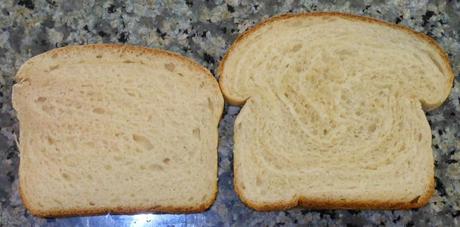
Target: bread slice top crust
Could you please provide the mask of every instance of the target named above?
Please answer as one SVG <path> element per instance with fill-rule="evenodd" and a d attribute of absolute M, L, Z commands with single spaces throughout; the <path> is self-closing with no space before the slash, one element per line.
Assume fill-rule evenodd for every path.
<path fill-rule="evenodd" d="M 203 211 L 213 204 L 217 191 L 217 161 L 218 123 L 223 110 L 223 99 L 217 82 L 209 71 L 190 59 L 168 51 L 125 45 L 95 44 L 97 45 L 71 46 L 52 50 L 32 58 L 22 65 L 16 76 L 17 83 L 13 88 L 13 103 L 20 125 L 19 149 L 20 153 L 19 177 L 21 198 L 31 213 L 38 216 L 59 216 L 90 215 L 107 213 L 164 212 L 178 213 Z"/>
<path fill-rule="evenodd" d="M 246 31 L 237 38 L 226 53 L 218 68 L 219 84 L 226 100 L 233 105 L 242 106 L 252 93 L 258 93 L 245 90 L 255 88 L 254 84 L 244 87 L 233 88 L 232 80 L 246 77 L 246 73 L 237 75 L 230 71 L 233 69 L 224 69 L 229 65 L 240 59 L 231 55 L 236 55 L 240 52 L 257 52 L 257 49 L 244 49 L 255 44 L 253 48 L 262 47 L 259 38 L 264 37 L 264 33 L 282 37 L 287 35 L 274 34 L 273 29 L 279 28 L 285 25 L 287 30 L 279 32 L 285 32 L 294 26 L 298 26 L 306 28 L 315 26 L 321 28 L 326 25 L 340 22 L 355 23 L 355 26 L 371 26 L 375 29 L 384 29 L 392 34 L 383 34 L 379 38 L 384 39 L 392 35 L 401 35 L 406 38 L 414 40 L 416 45 L 421 44 L 420 50 L 426 51 L 426 58 L 424 63 L 435 64 L 437 69 L 445 76 L 438 97 L 427 97 L 420 93 L 417 97 L 422 104 L 425 111 L 429 111 L 438 108 L 445 101 L 449 94 L 453 85 L 454 75 L 447 55 L 437 42 L 427 35 L 412 30 L 404 26 L 390 23 L 384 21 L 369 17 L 337 12 L 314 12 L 310 13 L 300 13 L 294 14 L 290 13 L 272 17 L 254 26 Z M 295 52 L 302 48 L 302 43 L 311 40 L 301 40 L 297 37 L 298 45 L 294 44 L 291 51 Z M 331 32 L 327 34 L 320 30 L 318 35 L 319 39 L 324 39 L 329 36 L 333 36 L 340 31 Z M 394 37 L 390 40 L 394 45 L 390 48 L 398 48 L 398 37 Z M 283 43 L 272 43 L 273 49 L 284 49 L 278 46 Z M 346 56 L 354 53 L 343 52 L 337 55 Z M 375 44 L 375 48 L 379 47 L 385 50 L 386 46 Z M 426 88 L 430 85 L 423 84 L 422 88 Z M 264 67 L 260 61 L 258 67 Z M 229 75 L 232 78 L 227 79 L 225 75 Z M 296 38 L 295 33 L 289 35 L 295 35 L 291 38 Z M 359 31 L 358 27 L 355 31 Z M 283 45 L 291 45 L 287 43 Z M 426 94 L 429 96 L 434 94 Z"/>
<path fill-rule="evenodd" d="M 234 155 L 235 189 L 244 203 L 257 210 L 269 210 L 284 209 L 298 205 L 315 208 L 411 208 L 420 207 L 427 203 L 434 189 L 434 170 L 431 146 L 431 131 L 423 111 L 435 109 L 443 103 L 449 95 L 454 76 L 446 54 L 431 38 L 401 26 L 391 24 L 371 18 L 341 13 L 305 13 L 283 15 L 271 18 L 248 30 L 233 43 L 223 60 L 218 71 L 220 86 L 226 100 L 234 105 L 244 105 L 235 122 Z"/>

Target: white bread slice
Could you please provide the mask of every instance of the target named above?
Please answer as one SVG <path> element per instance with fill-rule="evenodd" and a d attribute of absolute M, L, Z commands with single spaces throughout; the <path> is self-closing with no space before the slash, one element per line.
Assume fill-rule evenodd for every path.
<path fill-rule="evenodd" d="M 434 170 L 431 146 L 431 131 L 423 111 L 437 108 L 447 97 L 453 84 L 453 73 L 445 53 L 433 40 L 426 36 L 406 28 L 370 18 L 340 13 L 308 13 L 284 15 L 272 18 L 252 28 L 237 39 L 226 54 L 219 69 L 219 82 L 225 98 L 233 105 L 244 105 L 235 122 L 234 131 L 234 179 L 235 189 L 244 203 L 257 210 L 272 210 L 289 208 L 297 205 L 314 208 L 411 208 L 420 207 L 427 203 L 434 189 Z"/>
<path fill-rule="evenodd" d="M 20 191 L 23 202 L 32 214 L 40 216 L 59 216 L 101 214 L 109 212 L 116 213 L 129 213 L 150 211 L 161 212 L 198 212 L 206 209 L 215 201 L 217 190 L 217 162 L 218 124 L 223 108 L 223 99 L 217 82 L 208 70 L 189 59 L 174 53 L 161 50 L 121 45 L 106 45 L 71 46 L 50 51 L 32 58 L 21 67 L 16 76 L 17 83 L 13 89 L 13 103 L 20 125 L 20 165 L 19 169 Z"/>

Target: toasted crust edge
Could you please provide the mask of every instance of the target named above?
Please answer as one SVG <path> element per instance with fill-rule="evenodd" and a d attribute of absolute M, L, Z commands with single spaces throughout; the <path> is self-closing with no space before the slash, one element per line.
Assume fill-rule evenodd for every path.
<path fill-rule="evenodd" d="M 403 25 L 395 24 L 371 17 L 354 15 L 354 14 L 338 12 L 306 12 L 302 13 L 291 13 L 283 14 L 271 17 L 261 22 L 250 28 L 238 36 L 236 40 L 232 44 L 222 59 L 216 72 L 219 77 L 219 85 L 226 101 L 232 105 L 241 106 L 246 102 L 246 100 L 242 100 L 236 97 L 232 97 L 222 81 L 224 77 L 223 72 L 227 58 L 231 55 L 233 51 L 239 47 L 239 43 L 245 40 L 250 35 L 262 27 L 267 25 L 273 22 L 298 17 L 310 17 L 333 16 L 346 19 L 382 25 L 405 32 L 417 38 L 430 44 L 437 52 L 443 60 L 444 65 L 448 69 L 449 79 L 449 83 L 445 95 L 446 99 L 439 103 L 435 103 L 431 105 L 423 104 L 424 110 L 426 111 L 430 111 L 435 109 L 442 105 L 446 100 L 451 91 L 455 77 L 447 55 L 434 39 L 423 33 L 417 32 Z"/>
<path fill-rule="evenodd" d="M 148 212 L 159 213 L 195 213 L 205 211 L 209 209 L 213 205 L 217 198 L 218 188 L 218 160 L 216 160 L 216 181 L 214 185 L 213 194 L 207 202 L 194 206 L 176 206 L 158 206 L 136 207 L 98 207 L 86 209 L 52 210 L 45 210 L 35 209 L 30 202 L 23 190 L 19 170 L 19 196 L 21 199 L 25 208 L 34 216 L 47 218 L 50 217 L 65 217 L 76 216 L 101 215 L 109 213 L 114 214 L 131 214 Z M 123 53 L 125 51 L 142 54 L 148 54 L 152 56 L 165 56 L 177 59 L 178 60 L 207 75 L 209 79 L 213 81 L 218 91 L 219 91 L 217 95 L 223 99 L 222 93 L 216 79 L 209 70 L 192 59 L 174 52 L 160 49 L 140 47 L 140 46 L 116 44 L 90 44 L 88 45 L 73 45 L 55 49 L 48 51 L 33 57 L 29 60 L 45 57 L 51 55 L 60 56 L 58 55 L 74 51 L 83 51 L 97 49 L 98 51 L 119 50 Z M 27 66 L 28 62 L 27 60 L 20 68 L 16 74 L 16 79 L 20 79 L 20 77 L 23 72 L 23 68 Z M 220 108 L 219 120 L 222 116 L 224 107 L 224 101 Z M 217 143 L 215 151 L 218 152 L 219 135 L 217 138 Z M 217 125 L 217 135 L 219 126 Z M 20 149 L 19 142 L 18 144 L 18 149 Z"/>
<path fill-rule="evenodd" d="M 225 67 L 225 63 L 227 59 L 234 50 L 239 47 L 239 42 L 243 41 L 250 35 L 262 27 L 276 21 L 297 17 L 326 16 L 335 16 L 358 21 L 362 21 L 381 25 L 396 29 L 407 33 L 428 43 L 437 50 L 438 54 L 441 56 L 450 76 L 448 86 L 446 90 L 446 98 L 442 102 L 431 105 L 424 105 L 424 111 L 430 111 L 436 109 L 445 102 L 452 89 L 454 78 L 454 74 L 447 55 L 437 42 L 430 37 L 422 33 L 417 32 L 407 27 L 400 25 L 369 17 L 339 12 L 310 12 L 306 13 L 291 13 L 279 15 L 269 18 L 255 25 L 238 36 L 227 51 L 220 63 L 216 73 L 219 77 L 219 85 L 224 96 L 225 101 L 232 105 L 238 106 L 242 106 L 246 103 L 247 99 L 243 100 L 231 96 L 222 81 L 224 77 L 223 71 Z M 299 206 L 318 209 L 406 209 L 419 208 L 426 205 L 429 201 L 435 189 L 435 185 L 434 176 L 430 177 L 425 193 L 418 199 L 416 203 L 408 203 L 397 201 L 348 201 L 330 200 L 326 199 L 322 200 L 311 200 L 302 197 L 293 199 L 289 201 L 270 204 L 262 204 L 254 202 L 246 198 L 240 186 L 236 172 L 238 172 L 237 165 L 234 165 L 234 189 L 242 202 L 249 207 L 259 211 L 270 211 L 283 210 Z"/>
<path fill-rule="evenodd" d="M 322 209 L 368 209 L 372 210 L 383 209 L 411 209 L 423 207 L 428 203 L 433 193 L 434 193 L 435 185 L 434 177 L 430 178 L 430 182 L 424 194 L 420 196 L 416 203 L 411 203 L 396 201 L 372 200 L 365 200 L 345 201 L 329 199 L 316 200 L 314 199 L 308 199 L 304 197 L 295 198 L 289 201 L 274 203 L 259 203 L 252 201 L 245 196 L 237 179 L 235 173 L 234 184 L 234 188 L 241 201 L 247 206 L 257 211 L 277 211 L 284 210 L 300 206 L 305 208 Z"/>
<path fill-rule="evenodd" d="M 28 200 L 20 186 L 19 187 L 19 194 L 22 201 L 25 207 L 29 212 L 35 216 L 44 218 L 57 217 L 85 216 L 92 215 L 117 214 L 125 214 L 148 213 L 170 213 L 174 214 L 185 213 L 196 213 L 204 211 L 210 208 L 215 201 L 217 196 L 217 187 L 211 199 L 205 203 L 201 204 L 198 206 L 183 207 L 165 206 L 132 207 L 104 207 L 85 209 L 54 210 L 44 210 L 36 209 L 30 205 Z"/>

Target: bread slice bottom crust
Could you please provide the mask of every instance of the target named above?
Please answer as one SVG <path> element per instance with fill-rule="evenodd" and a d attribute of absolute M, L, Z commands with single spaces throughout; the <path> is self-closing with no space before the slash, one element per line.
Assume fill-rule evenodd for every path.
<path fill-rule="evenodd" d="M 329 199 L 326 198 L 321 200 L 310 199 L 303 197 L 296 198 L 289 201 L 285 201 L 277 203 L 268 203 L 264 204 L 253 202 L 245 196 L 237 178 L 235 174 L 234 183 L 234 189 L 237 193 L 241 201 L 246 205 L 258 211 L 279 211 L 301 206 L 300 207 L 316 209 L 374 209 L 372 210 L 381 209 L 410 209 L 423 207 L 428 203 L 434 192 L 435 186 L 434 178 L 430 178 L 431 180 L 427 191 L 417 199 L 417 201 L 409 203 L 397 201 L 371 200 L 355 200 L 349 201 Z"/>
<path fill-rule="evenodd" d="M 186 206 L 182 207 L 172 206 L 159 206 L 137 207 L 125 207 L 121 206 L 117 207 L 103 207 L 84 209 L 77 209 L 55 210 L 46 211 L 36 210 L 31 206 L 26 197 L 21 189 L 21 183 L 19 183 L 19 195 L 25 207 L 35 216 L 46 218 L 51 217 L 64 217 L 97 215 L 112 214 L 127 214 L 150 213 L 168 213 L 172 214 L 191 213 L 195 213 L 202 212 L 210 208 L 215 201 L 217 196 L 218 190 L 214 192 L 212 199 L 198 206 Z"/>

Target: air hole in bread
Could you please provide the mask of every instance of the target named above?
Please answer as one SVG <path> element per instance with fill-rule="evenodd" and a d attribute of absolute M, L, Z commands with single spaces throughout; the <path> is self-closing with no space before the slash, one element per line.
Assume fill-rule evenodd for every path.
<path fill-rule="evenodd" d="M 47 140 L 48 144 L 53 145 L 55 142 L 54 138 L 53 138 L 49 136 L 48 135 Z"/>
<path fill-rule="evenodd" d="M 331 121 L 329 123 L 331 128 L 336 128 L 336 126 L 337 126 L 335 122 Z"/>
<path fill-rule="evenodd" d="M 427 51 L 425 51 L 431 60 L 436 66 L 440 73 L 441 72 L 442 74 L 446 74 L 445 73 L 442 66 L 441 65 L 438 61 L 437 61 L 435 56 L 433 56 L 433 54 Z"/>
<path fill-rule="evenodd" d="M 366 166 L 363 168 L 371 170 L 375 170 L 378 168 L 375 166 Z"/>
<path fill-rule="evenodd" d="M 105 112 L 106 111 L 102 108 L 98 107 L 96 108 L 95 109 L 94 107 L 93 112 L 99 114 L 104 114 Z"/>
<path fill-rule="evenodd" d="M 404 144 L 400 147 L 399 151 L 401 152 L 405 150 L 406 148 L 405 144 Z"/>
<path fill-rule="evenodd" d="M 261 176 L 258 175 L 256 178 L 256 185 L 259 186 L 262 184 Z"/>
<path fill-rule="evenodd" d="M 130 96 L 134 97 L 135 95 L 135 93 L 129 89 L 127 88 L 123 88 L 123 89 L 126 93 L 127 94 Z"/>
<path fill-rule="evenodd" d="M 163 158 L 163 163 L 165 164 L 169 164 L 170 163 L 170 159 L 169 158 L 165 158 L 164 160 Z"/>
<path fill-rule="evenodd" d="M 297 65 L 296 67 L 295 65 L 295 70 L 298 74 L 299 73 L 303 71 L 303 69 L 301 65 Z"/>
<path fill-rule="evenodd" d="M 175 65 L 172 63 L 168 63 L 164 65 L 165 69 L 171 72 L 174 72 L 175 68 Z"/>
<path fill-rule="evenodd" d="M 104 169 L 109 170 L 113 169 L 112 168 L 112 166 L 107 164 L 107 165 L 104 166 Z"/>
<path fill-rule="evenodd" d="M 211 98 L 208 97 L 207 100 L 208 104 L 208 108 L 212 111 L 213 111 L 213 104 Z"/>
<path fill-rule="evenodd" d="M 36 102 L 41 103 L 46 101 L 48 99 L 45 97 L 38 97 L 36 100 Z"/>
<path fill-rule="evenodd" d="M 181 76 L 179 77 L 183 77 L 185 76 L 181 73 L 177 73 L 177 75 Z"/>
<path fill-rule="evenodd" d="M 343 49 L 338 51 L 335 53 L 341 57 L 343 57 L 353 55 L 353 52 L 350 50 Z"/>
<path fill-rule="evenodd" d="M 54 199 L 53 200 L 54 202 L 60 205 L 64 205 L 63 204 L 60 200 Z"/>
<path fill-rule="evenodd" d="M 133 134 L 132 137 L 133 140 L 144 148 L 148 150 L 149 150 L 153 149 L 154 146 L 153 145 L 148 138 L 142 135 L 138 134 Z"/>
<path fill-rule="evenodd" d="M 123 63 L 130 64 L 135 63 L 135 62 L 130 60 L 126 60 L 124 61 L 123 62 Z"/>
<path fill-rule="evenodd" d="M 95 206 L 95 203 L 93 202 L 89 202 L 90 207 L 91 206 Z"/>
<path fill-rule="evenodd" d="M 70 180 L 70 176 L 68 174 L 64 173 L 61 174 L 62 178 L 64 178 L 66 180 Z"/>
<path fill-rule="evenodd" d="M 54 65 L 50 67 L 48 71 L 50 72 L 59 68 L 59 65 Z"/>
<path fill-rule="evenodd" d="M 192 202 L 194 198 L 193 197 L 189 197 L 187 200 L 190 202 L 191 200 Z"/>
<path fill-rule="evenodd" d="M 193 135 L 197 137 L 198 138 L 200 138 L 200 129 L 199 128 L 195 128 L 194 130 L 193 128 Z"/>
<path fill-rule="evenodd" d="M 296 52 L 300 50 L 303 46 L 303 45 L 299 43 L 300 44 L 295 44 L 290 51 L 291 52 Z"/>
<path fill-rule="evenodd" d="M 100 59 L 101 58 L 104 56 L 100 55 L 96 55 L 96 58 Z"/>
<path fill-rule="evenodd" d="M 376 124 L 371 124 L 368 129 L 368 131 L 372 133 L 373 132 L 375 132 L 376 128 Z"/>

